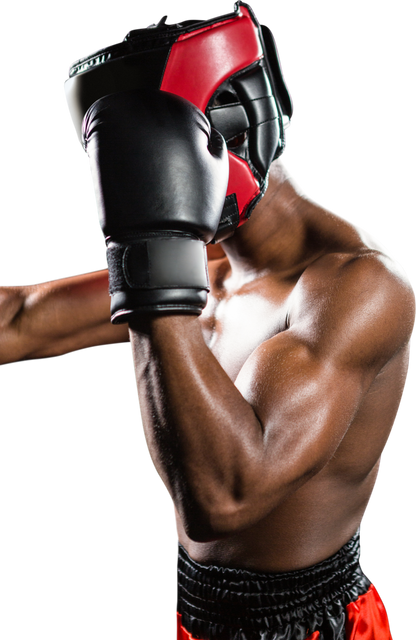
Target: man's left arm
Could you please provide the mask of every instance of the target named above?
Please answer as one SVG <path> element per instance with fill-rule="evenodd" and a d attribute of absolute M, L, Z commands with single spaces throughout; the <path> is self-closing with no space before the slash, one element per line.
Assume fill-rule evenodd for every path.
<path fill-rule="evenodd" d="M 146 328 L 130 330 L 143 423 L 152 458 L 171 495 L 189 537 L 201 541 L 213 539 L 244 528 L 262 519 L 290 494 L 321 470 L 335 453 L 375 377 L 385 364 L 407 345 L 413 322 L 414 310 L 413 295 L 402 279 L 386 267 L 384 258 L 371 254 L 357 259 L 334 256 L 324 257 L 307 270 L 298 284 L 292 307 L 290 328 L 263 343 L 248 358 L 234 384 L 205 344 L 198 318 L 186 316 L 155 317 Z"/>

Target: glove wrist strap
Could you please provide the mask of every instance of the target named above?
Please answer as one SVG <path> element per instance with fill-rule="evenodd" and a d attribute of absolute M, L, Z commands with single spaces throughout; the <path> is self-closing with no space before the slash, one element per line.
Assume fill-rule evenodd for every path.
<path fill-rule="evenodd" d="M 107 259 L 109 270 L 109 289 L 112 297 L 111 310 L 111 321 L 116 324 L 129 321 L 132 314 L 170 312 L 200 314 L 205 305 L 209 286 L 205 243 L 190 236 L 178 235 L 170 235 L 162 236 L 150 235 L 126 242 L 116 242 L 111 239 L 107 246 Z"/>

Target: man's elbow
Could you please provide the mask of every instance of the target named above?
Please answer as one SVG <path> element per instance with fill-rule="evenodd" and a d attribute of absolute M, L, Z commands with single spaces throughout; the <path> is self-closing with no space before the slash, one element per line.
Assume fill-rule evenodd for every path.
<path fill-rule="evenodd" d="M 249 528 L 258 523 L 266 517 L 293 492 L 316 474 L 317 469 L 313 469 L 294 480 L 282 475 L 280 481 L 267 482 L 263 477 L 239 485 L 239 491 L 231 492 L 219 489 L 203 492 L 199 492 L 191 500 L 183 500 L 178 508 L 185 531 L 189 538 L 196 542 L 207 542 L 231 536 Z M 244 485 L 244 491 L 241 490 Z"/>
<path fill-rule="evenodd" d="M 228 537 L 238 533 L 257 523 L 266 515 L 267 507 L 249 499 L 236 499 L 223 496 L 205 503 L 193 501 L 186 506 L 178 509 L 187 537 L 196 542 L 208 542 Z"/>
<path fill-rule="evenodd" d="M 187 535 L 194 542 L 208 542 L 233 536 L 260 523 L 278 508 L 287 498 L 315 476 L 324 467 L 328 460 L 327 454 L 306 459 L 298 457 L 295 465 L 292 457 L 275 454 L 265 454 L 260 451 L 258 455 L 244 461 L 236 467 L 229 465 L 219 473 L 198 472 L 199 468 L 192 468 L 188 474 L 183 473 L 176 477 L 176 482 L 171 482 L 171 494 Z"/>
<path fill-rule="evenodd" d="M 241 525 L 239 526 L 233 510 L 228 510 L 224 508 L 208 511 L 195 507 L 187 511 L 181 510 L 181 519 L 186 534 L 193 542 L 208 542 L 224 538 L 232 535 L 240 530 Z"/>

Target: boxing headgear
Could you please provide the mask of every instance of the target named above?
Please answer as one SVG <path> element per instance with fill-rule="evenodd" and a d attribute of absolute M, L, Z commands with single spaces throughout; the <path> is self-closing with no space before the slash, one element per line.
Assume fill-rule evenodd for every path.
<path fill-rule="evenodd" d="M 230 236 L 238 226 L 248 219 L 253 209 L 266 190 L 268 173 L 272 161 L 280 156 L 285 144 L 284 127 L 290 120 L 292 113 L 292 103 L 282 75 L 275 43 L 270 30 L 259 24 L 250 7 L 242 2 L 237 2 L 233 13 L 205 21 L 190 20 L 174 25 L 167 25 L 164 18 L 156 25 L 129 32 L 124 41 L 73 63 L 65 85 L 68 104 L 79 137 L 82 141 L 82 124 L 85 113 L 96 100 L 106 95 L 122 91 L 158 89 L 176 94 L 189 100 L 205 113 L 214 128 L 222 134 L 227 143 L 229 158 L 229 182 L 222 217 L 215 241 L 220 241 Z"/>

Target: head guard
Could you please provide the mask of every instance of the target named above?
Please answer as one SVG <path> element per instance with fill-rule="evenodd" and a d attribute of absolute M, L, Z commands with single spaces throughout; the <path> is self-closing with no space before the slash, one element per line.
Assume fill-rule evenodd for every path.
<path fill-rule="evenodd" d="M 282 75 L 275 43 L 270 30 L 259 24 L 250 7 L 242 2 L 237 2 L 233 13 L 205 21 L 190 20 L 174 25 L 167 25 L 164 18 L 156 25 L 129 32 L 124 41 L 97 52 L 72 64 L 65 86 L 68 103 L 79 138 L 82 139 L 82 121 L 87 110 L 96 100 L 106 95 L 127 90 L 163 90 L 186 98 L 198 107 L 226 140 L 229 157 L 229 182 L 223 213 L 215 241 L 220 241 L 230 236 L 239 225 L 249 218 L 251 212 L 266 190 L 268 172 L 272 161 L 280 156 L 285 145 L 284 128 L 292 116 L 292 103 Z"/>

